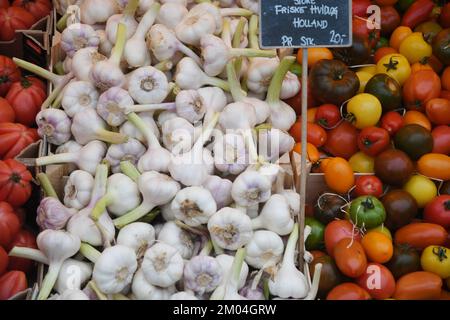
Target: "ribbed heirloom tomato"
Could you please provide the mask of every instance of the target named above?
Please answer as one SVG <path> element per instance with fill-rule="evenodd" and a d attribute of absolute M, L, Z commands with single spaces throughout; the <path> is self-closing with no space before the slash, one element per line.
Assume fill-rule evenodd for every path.
<path fill-rule="evenodd" d="M 12 159 L 8 159 L 4 161 L 0 161 L 0 201 L 6 201 L 16 207 L 23 205 L 29 198 L 31 194 L 31 184 L 30 182 L 32 178 L 31 174 L 24 165 Z"/>
<path fill-rule="evenodd" d="M 11 205 L 5 202 L 0 202 L 0 246 L 7 247 L 14 238 L 18 232 L 20 228 L 20 222 Z"/>

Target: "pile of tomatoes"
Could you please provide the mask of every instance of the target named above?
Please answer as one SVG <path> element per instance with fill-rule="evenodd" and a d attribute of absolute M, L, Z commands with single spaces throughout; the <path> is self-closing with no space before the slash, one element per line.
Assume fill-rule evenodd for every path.
<path fill-rule="evenodd" d="M 430 0 L 353 0 L 353 29 L 354 43 L 352 47 L 335 49 L 317 48 L 308 50 L 309 83 L 307 146 L 308 158 L 313 165 L 312 172 L 323 174 L 326 185 L 332 193 L 325 193 L 308 209 L 306 221 L 313 231 L 305 246 L 315 254 L 312 264 L 323 263 L 319 297 L 329 299 L 450 299 L 450 292 L 450 46 L 450 3 L 437 3 Z M 374 25 L 367 8 L 374 4 L 381 7 L 381 29 Z M 301 153 L 301 119 L 289 130 L 297 142 L 294 151 Z M 300 103 L 298 95 L 287 102 L 300 111 Z M 298 54 L 298 62 L 302 61 L 302 50 Z"/>
<path fill-rule="evenodd" d="M 0 300 L 6 299 L 27 288 L 27 272 L 31 271 L 33 264 L 30 260 L 21 259 L 8 256 L 8 252 L 15 246 L 36 248 L 35 235 L 25 227 L 26 210 L 20 208 L 29 200 L 32 191 L 31 182 L 32 178 L 31 174 L 24 165 L 14 159 L 21 151 L 31 143 L 37 141 L 39 137 L 35 128 L 29 128 L 35 124 L 35 117 L 46 96 L 45 84 L 40 80 L 32 77 L 21 77 L 20 71 L 10 58 L 4 56 L 0 56 L 0 111 Z"/>

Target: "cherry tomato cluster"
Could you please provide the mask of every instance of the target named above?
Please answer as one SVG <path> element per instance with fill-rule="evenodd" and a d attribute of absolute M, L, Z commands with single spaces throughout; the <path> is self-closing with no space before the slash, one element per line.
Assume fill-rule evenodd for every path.
<path fill-rule="evenodd" d="M 32 270 L 33 263 L 29 260 L 21 259 L 8 256 L 8 252 L 15 246 L 36 248 L 35 236 L 24 225 L 25 216 L 24 210 L 20 209 L 29 199 L 32 191 L 31 184 L 32 175 L 24 165 L 13 159 L 28 145 L 39 139 L 36 129 L 30 127 L 35 125 L 35 117 L 46 97 L 46 91 L 44 83 L 39 79 L 32 77 L 21 77 L 20 71 L 11 59 L 5 56 L 0 56 L 0 76 L 2 80 L 0 87 L 0 214 L 0 300 L 8 299 L 17 293 L 27 288 L 27 282 L 26 273 Z"/>
<path fill-rule="evenodd" d="M 307 155 L 314 173 L 322 173 L 329 193 L 322 194 L 315 204 L 311 205 L 306 222 L 312 229 L 312 234 L 306 243 L 307 250 L 313 250 L 314 259 L 312 265 L 323 263 L 319 295 L 325 299 L 448 299 L 450 288 L 450 31 L 450 3 L 439 6 L 431 0 L 353 0 L 353 29 L 354 43 L 352 47 L 335 49 L 317 48 L 308 50 L 309 90 L 307 138 Z M 297 143 L 293 151 L 301 153 L 300 95 L 286 101 L 297 110 L 299 118 L 290 131 Z M 381 26 L 373 25 L 367 8 L 374 4 L 381 7 Z M 303 52 L 299 50 L 297 59 L 300 64 Z"/>

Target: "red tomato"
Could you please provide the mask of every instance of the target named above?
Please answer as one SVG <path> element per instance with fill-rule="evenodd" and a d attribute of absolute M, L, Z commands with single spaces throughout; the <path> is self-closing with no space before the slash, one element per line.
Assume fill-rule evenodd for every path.
<path fill-rule="evenodd" d="M 420 70 L 410 75 L 410 76 L 406 81 L 403 87 L 403 97 L 406 108 L 419 111 L 425 111 L 425 107 L 426 103 L 432 99 L 439 97 L 441 92 L 441 82 L 439 77 L 434 71 L 430 70 Z"/>
<path fill-rule="evenodd" d="M 365 290 L 359 286 L 353 283 L 347 282 L 348 283 L 343 283 L 333 288 L 328 294 L 326 300 L 370 300 L 370 294 Z"/>
<path fill-rule="evenodd" d="M 402 227 L 396 231 L 395 236 L 395 244 L 407 244 L 415 248 L 422 250 L 429 246 L 434 245 L 442 245 L 446 242 L 448 235 L 447 231 L 441 226 L 437 224 L 417 222 Z"/>
<path fill-rule="evenodd" d="M 8 8 L 9 6 L 9 1 L 7 0 L 1 0 L 0 3 L 0 8 Z"/>
<path fill-rule="evenodd" d="M 432 0 L 417 0 L 412 4 L 404 14 L 401 23 L 402 26 L 406 26 L 412 29 L 421 23 L 426 22 L 429 18 L 432 12 L 435 5 Z"/>
<path fill-rule="evenodd" d="M 18 207 L 26 203 L 26 201 L 31 197 L 31 184 L 30 182 L 32 178 L 31 174 L 23 164 L 13 159 L 8 159 L 0 162 L 0 201 L 6 201 L 13 206 Z"/>
<path fill-rule="evenodd" d="M 18 82 L 13 83 L 6 97 L 6 98 L 14 110 L 16 115 L 16 122 L 23 124 L 27 126 L 32 126 L 35 122 L 35 118 L 40 109 L 42 104 L 46 98 L 46 94 L 42 86 L 41 81 L 36 78 L 29 77 Z"/>
<path fill-rule="evenodd" d="M 438 126 L 433 129 L 432 133 L 433 139 L 433 148 L 432 152 L 435 153 L 439 153 L 443 154 L 450 155 L 450 127 L 448 126 Z"/>
<path fill-rule="evenodd" d="M 14 122 L 15 118 L 15 113 L 13 109 L 10 105 L 6 99 L 0 97 L 0 123 L 11 122 L 9 123 Z"/>
<path fill-rule="evenodd" d="M 0 300 L 7 300 L 12 297 L 16 294 L 27 289 L 28 286 L 26 276 L 22 271 L 10 271 L 0 277 Z"/>
<path fill-rule="evenodd" d="M 11 205 L 5 202 L 0 202 L 0 245 L 6 248 L 20 230 L 20 222 Z"/>
<path fill-rule="evenodd" d="M 36 239 L 33 233 L 27 230 L 23 229 L 18 232 L 13 240 L 9 245 L 9 251 L 15 246 L 20 247 L 24 247 L 37 249 Z M 29 272 L 34 263 L 32 260 L 14 257 L 11 257 L 9 260 L 8 270 L 17 270 L 25 272 Z"/>
<path fill-rule="evenodd" d="M 367 11 L 368 7 L 372 5 L 371 1 L 369 0 L 353 0 L 352 3 L 352 14 L 355 16 L 363 17 L 367 17 Z"/>
<path fill-rule="evenodd" d="M 366 270 L 360 277 L 356 279 L 356 283 L 364 289 L 370 294 L 372 298 L 379 300 L 383 300 L 389 298 L 394 294 L 395 290 L 395 280 L 390 270 L 383 265 L 376 263 L 368 263 Z"/>
<path fill-rule="evenodd" d="M 326 250 L 330 256 L 334 257 L 334 249 L 337 243 L 341 240 L 347 238 L 351 238 L 353 234 L 353 236 L 355 241 L 361 241 L 361 235 L 356 227 L 350 222 L 346 220 L 334 220 L 328 224 L 325 228 L 324 235 L 324 239 Z"/>
<path fill-rule="evenodd" d="M 397 53 L 399 52 L 395 49 L 391 47 L 382 47 L 378 49 L 377 49 L 374 55 L 374 59 L 375 63 L 379 63 L 377 62 L 382 59 L 385 56 L 391 54 Z"/>
<path fill-rule="evenodd" d="M 403 122 L 404 122 L 403 118 L 399 113 L 394 111 L 390 111 L 385 114 L 381 119 L 381 124 L 380 122 L 381 127 L 388 131 L 388 133 L 392 136 L 396 134 L 399 129 L 403 126 Z"/>
<path fill-rule="evenodd" d="M 353 33 L 354 36 L 361 38 L 368 41 L 370 47 L 374 49 L 380 39 L 380 30 L 376 26 L 372 20 L 362 19 L 355 16 L 352 21 Z M 373 25 L 371 30 L 368 25 Z"/>
<path fill-rule="evenodd" d="M 390 35 L 400 24 L 401 20 L 401 18 L 397 10 L 392 5 L 389 5 L 381 7 L 381 33 L 386 36 Z"/>
<path fill-rule="evenodd" d="M 33 15 L 36 20 L 37 21 L 50 14 L 50 13 L 52 6 L 51 2 L 48 0 L 14 0 L 12 4 L 12 6 L 16 6 L 24 8 L 26 10 Z"/>
<path fill-rule="evenodd" d="M 367 127 L 360 132 L 358 136 L 358 146 L 361 151 L 368 155 L 372 157 L 376 157 L 380 153 L 389 147 L 390 143 L 390 138 L 389 133 L 386 129 L 382 128 L 374 127 Z"/>
<path fill-rule="evenodd" d="M 352 278 L 356 278 L 362 275 L 365 271 L 367 267 L 367 258 L 363 247 L 360 242 L 353 240 L 349 238 L 344 238 L 337 243 L 334 249 L 334 254 L 335 260 L 339 270 L 345 275 Z"/>
<path fill-rule="evenodd" d="M 15 64 L 12 59 L 4 55 L 0 55 L 0 96 L 4 97 L 7 93 L 11 87 L 12 83 L 20 80 L 21 74 L 20 70 Z"/>
<path fill-rule="evenodd" d="M 7 252 L 0 246 L 0 276 L 4 274 L 6 270 L 8 265 L 9 259 Z"/>
<path fill-rule="evenodd" d="M 446 229 L 450 229 L 450 195 L 440 195 L 434 199 L 425 206 L 424 213 L 424 220 L 433 223 L 440 225 Z"/>
<path fill-rule="evenodd" d="M 450 100 L 440 98 L 436 98 L 428 101 L 426 105 L 426 113 L 430 121 L 436 125 L 450 125 Z"/>
<path fill-rule="evenodd" d="M 434 273 L 423 271 L 419 271 L 404 275 L 397 281 L 396 285 L 396 289 L 393 297 L 397 300 L 436 300 L 440 298 L 442 287 L 442 279 Z"/>
<path fill-rule="evenodd" d="M 5 9 L 0 9 L 0 41 L 9 41 L 14 39 L 16 30 L 25 30 L 30 28 L 35 21 L 35 18 L 28 12 L 24 9 L 19 7 L 10 7 Z"/>
<path fill-rule="evenodd" d="M 315 117 L 315 122 L 321 126 L 326 129 L 330 129 L 336 126 L 341 120 L 341 116 L 339 108 L 335 105 L 331 104 L 325 104 L 318 107 L 317 110 Z"/>
<path fill-rule="evenodd" d="M 374 196 L 378 198 L 383 194 L 383 184 L 379 178 L 375 176 L 361 176 L 356 179 L 355 186 L 355 192 L 357 196 L 370 195 Z"/>
<path fill-rule="evenodd" d="M 312 144 L 317 147 L 320 147 L 324 145 L 327 139 L 327 134 L 325 130 L 320 126 L 314 123 L 307 123 L 307 142 Z M 291 128 L 289 132 L 294 138 L 296 142 L 301 142 L 301 118 L 299 118 L 295 124 Z"/>
<path fill-rule="evenodd" d="M 333 129 L 328 132 L 327 137 L 327 141 L 323 147 L 325 151 L 336 157 L 341 157 L 347 159 L 351 158 L 355 153 L 359 150 L 357 145 L 358 131 L 353 125 L 346 121 L 343 122 Z"/>
<path fill-rule="evenodd" d="M 8 159 L 16 157 L 22 150 L 30 144 L 38 140 L 39 138 L 38 134 L 36 129 L 32 128 L 28 128 L 22 124 L 16 123 L 0 123 L 0 156 L 4 159 Z"/>

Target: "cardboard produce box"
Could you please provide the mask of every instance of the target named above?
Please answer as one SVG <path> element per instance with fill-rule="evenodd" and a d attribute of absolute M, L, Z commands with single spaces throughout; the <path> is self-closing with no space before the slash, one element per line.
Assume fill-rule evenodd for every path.
<path fill-rule="evenodd" d="M 50 55 L 51 37 L 53 29 L 53 13 L 43 18 L 37 22 L 28 30 L 16 30 L 16 38 L 10 41 L 0 41 L 0 54 L 12 57 L 20 58 L 43 67 L 48 66 Z"/>

